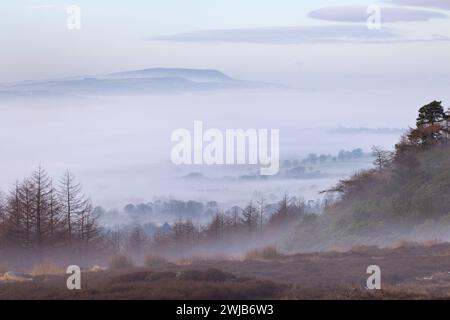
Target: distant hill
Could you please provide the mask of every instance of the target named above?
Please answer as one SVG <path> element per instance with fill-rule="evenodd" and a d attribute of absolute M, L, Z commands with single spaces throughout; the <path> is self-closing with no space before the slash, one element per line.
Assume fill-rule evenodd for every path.
<path fill-rule="evenodd" d="M 224 90 L 235 90 L 269 88 L 281 88 L 282 86 L 274 84 L 253 81 L 237 80 L 217 70 L 170 68 L 152 68 L 142 70 L 126 71 L 104 75 L 80 76 L 38 81 L 25 81 L 0 85 L 0 97 L 29 96 L 58 96 L 62 95 L 89 96 L 114 95 L 148 95 L 161 93 L 166 94 L 189 92 Z"/>
<path fill-rule="evenodd" d="M 217 70 L 209 69 L 197 69 L 175 68 L 150 68 L 148 69 L 138 70 L 132 71 L 128 71 L 113 73 L 105 76 L 106 78 L 111 79 L 143 78 L 181 78 L 192 81 L 220 82 L 232 82 L 237 80 L 232 78 Z"/>
<path fill-rule="evenodd" d="M 393 134 L 398 135 L 402 134 L 407 131 L 407 129 L 401 128 L 371 128 L 361 127 L 357 128 L 347 127 L 339 127 L 337 128 L 333 128 L 329 130 L 330 133 L 337 134 L 390 134 L 388 135 Z"/>

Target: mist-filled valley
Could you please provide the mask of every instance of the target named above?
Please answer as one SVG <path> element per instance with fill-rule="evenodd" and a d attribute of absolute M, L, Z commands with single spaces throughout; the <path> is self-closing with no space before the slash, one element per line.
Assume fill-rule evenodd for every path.
<path fill-rule="evenodd" d="M 2 151 L 2 166 L 9 168 L 2 176 L 1 189 L 5 190 L 18 179 L 27 175 L 40 164 L 53 175 L 60 175 L 68 168 L 82 181 L 85 190 L 95 203 L 109 209 L 120 208 L 129 203 L 148 202 L 157 197 L 171 197 L 182 200 L 216 201 L 224 205 L 243 204 L 256 192 L 263 192 L 265 196 L 279 199 L 286 192 L 314 200 L 318 197 L 317 192 L 359 169 L 370 167 L 371 159 L 364 159 L 351 163 L 328 161 L 327 165 L 313 164 L 305 166 L 314 171 L 320 170 L 320 175 L 289 177 L 282 174 L 265 182 L 244 178 L 256 174 L 259 167 L 250 165 L 230 166 L 174 165 L 170 160 L 171 150 L 174 144 L 170 139 L 172 131 L 179 128 L 193 129 L 194 120 L 202 120 L 205 128 L 232 129 L 268 128 L 280 129 L 280 149 L 281 165 L 285 159 L 300 162 L 310 154 L 338 156 L 341 150 L 350 151 L 359 148 L 368 154 L 372 145 L 379 145 L 391 149 L 410 122 L 404 121 L 388 123 L 383 119 L 379 119 L 365 114 L 372 109 L 370 105 L 362 107 L 358 112 L 352 104 L 337 106 L 330 102 L 338 99 L 331 94 L 304 92 L 296 90 L 277 90 L 266 92 L 259 90 L 237 90 L 213 92 L 121 97 L 111 96 L 80 98 L 44 98 L 40 96 L 17 99 L 1 99 L 2 115 L 1 137 Z M 406 105 L 395 110 L 400 115 L 412 107 Z M 322 115 L 315 114 L 319 108 Z M 388 103 L 386 111 L 392 108 Z"/>
<path fill-rule="evenodd" d="M 264 199 L 271 215 L 278 202 L 288 195 L 317 208 L 309 210 L 319 214 L 324 197 L 320 192 L 360 170 L 372 167 L 371 148 L 374 144 L 390 150 L 405 130 L 407 122 L 389 122 L 366 117 L 371 106 L 365 106 L 358 112 L 352 104 L 338 107 L 328 102 L 336 99 L 332 93 L 320 93 L 282 87 L 263 90 L 259 88 L 219 89 L 197 92 L 187 89 L 147 94 L 128 92 L 127 96 L 97 92 L 98 96 L 75 90 L 70 97 L 71 89 L 64 87 L 64 94 L 53 96 L 44 91 L 39 83 L 38 89 L 31 87 L 29 95 L 16 93 L 2 99 L 2 164 L 9 169 L 2 174 L 1 189 L 6 193 L 19 180 L 30 175 L 39 165 L 53 177 L 61 177 L 68 169 L 81 183 L 85 194 L 101 214 L 98 223 L 106 229 L 131 228 L 136 222 L 147 225 L 147 236 L 153 236 L 156 231 L 180 220 L 189 220 L 195 223 L 209 223 L 218 212 L 224 212 L 234 207 L 245 208 L 249 203 Z M 185 128 L 192 131 L 195 120 L 203 121 L 205 128 L 234 129 L 268 128 L 280 130 L 280 169 L 276 176 L 259 176 L 260 165 L 176 165 L 171 162 L 171 132 L 179 128 Z M 219 72 L 169 69 L 156 72 L 174 72 L 177 76 L 202 78 L 200 84 L 233 79 Z M 154 69 L 132 73 L 133 77 L 140 77 Z M 397 110 L 399 115 L 405 112 L 410 106 Z M 244 252 L 244 249 L 233 249 L 229 252 Z M 317 109 L 321 110 L 321 116 L 317 116 Z M 55 83 L 68 81 L 64 79 Z"/>
<path fill-rule="evenodd" d="M 450 0 L 311 1 L 235 0 L 97 1 L 16 0 L 2 3 L 0 29 L 0 300 L 159 300 L 127 306 L 115 302 L 99 309 L 99 317 L 107 309 L 119 317 L 133 317 L 132 312 L 163 318 L 238 318 L 285 319 L 303 314 L 310 303 L 301 300 L 351 300 L 450 299 Z M 27 309 L 38 315 L 65 317 L 48 304 L 35 304 Z M 337 317 L 340 304 L 323 305 L 313 302 L 310 309 L 315 315 L 332 310 Z M 93 312 L 68 306 L 71 315 L 97 317 Z M 353 304 L 346 304 L 345 317 L 354 313 Z M 8 304 L 13 314 L 18 314 L 17 304 Z M 422 311 L 428 316 L 435 306 Z"/>
<path fill-rule="evenodd" d="M 266 297 L 298 298 L 309 293 L 283 285 L 306 280 L 308 272 L 297 278 L 290 270 L 283 270 L 285 278 L 273 276 L 277 269 L 276 263 L 302 264 L 306 268 L 311 268 L 309 255 L 332 261 L 330 254 L 344 255 L 348 264 L 359 255 L 373 255 L 374 246 L 381 248 L 375 253 L 391 264 L 390 252 L 411 247 L 420 252 L 427 245 L 437 252 L 433 259 L 440 259 L 450 226 L 446 201 L 438 198 L 448 190 L 448 114 L 441 102 L 435 101 L 422 107 L 416 122 L 418 106 L 427 97 L 409 97 L 400 103 L 381 93 L 376 101 L 353 102 L 367 98 L 369 94 L 320 92 L 264 84 L 263 89 L 255 82 L 245 82 L 245 87 L 229 87 L 203 87 L 210 80 L 200 79 L 201 87 L 173 87 L 167 92 L 107 94 L 101 91 L 104 82 L 99 81 L 96 95 L 77 83 L 80 79 L 70 81 L 70 87 L 66 88 L 66 80 L 57 80 L 48 88 L 59 88 L 62 81 L 65 93 L 56 95 L 43 91 L 40 83 L 27 83 L 1 96 L 1 116 L 2 174 L 0 204 L 1 276 L 0 283 L 21 282 L 47 286 L 38 276 L 45 274 L 60 275 L 62 266 L 76 262 L 86 272 L 100 272 L 96 286 L 106 286 L 103 292 L 108 298 L 111 275 L 126 282 L 158 280 L 163 288 L 173 282 L 189 286 L 190 281 L 232 281 L 242 276 L 257 277 L 247 284 L 251 289 L 270 286 Z M 276 175 L 260 176 L 260 165 L 174 164 L 171 156 L 173 131 L 182 128 L 192 132 L 195 121 L 201 121 L 206 129 L 278 129 L 280 133 L 279 169 Z M 422 271 L 412 273 L 402 280 L 412 286 L 411 278 L 426 272 L 440 272 L 426 265 Z M 245 289 L 228 284 L 231 298 L 247 294 Z M 349 283 L 358 282 L 358 276 L 345 274 Z M 405 259 L 414 261 L 416 255 L 407 250 Z M 332 277 L 328 280 L 338 286 L 340 280 Z M 227 83 L 232 79 L 213 73 Z M 327 285 L 318 280 L 315 290 Z M 396 286 L 399 280 L 394 277 L 389 285 Z M 353 292 L 356 297 L 366 296 L 364 292 Z M 322 272 L 328 275 L 330 271 L 320 264 Z M 274 283 L 258 282 L 261 277 Z M 170 297 L 179 297 L 168 288 Z M 184 270 L 184 266 L 190 266 L 196 270 Z M 397 297 L 394 290 L 387 296 Z M 55 292 L 55 297 L 61 297 L 62 292 Z M 156 292 L 154 298 L 165 297 Z M 348 291 L 348 282 L 341 290 Z M 12 269 L 23 273 L 5 272 Z M 247 264 L 256 264 L 248 270 Z"/>

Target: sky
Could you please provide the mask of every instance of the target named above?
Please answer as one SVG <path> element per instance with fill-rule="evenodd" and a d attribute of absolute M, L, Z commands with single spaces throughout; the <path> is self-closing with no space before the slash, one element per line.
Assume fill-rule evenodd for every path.
<path fill-rule="evenodd" d="M 375 77 L 377 83 L 383 82 L 386 88 L 397 85 L 409 88 L 408 79 L 413 75 L 427 79 L 431 75 L 446 83 L 450 67 L 450 9 L 448 0 L 390 0 L 379 2 L 361 0 L 337 1 L 324 0 L 312 1 L 286 0 L 282 1 L 264 0 L 191 0 L 141 1 L 93 0 L 63 1 L 18 0 L 11 2 L 3 2 L 1 6 L 0 41 L 4 44 L 0 53 L 0 82 L 51 78 L 85 74 L 99 74 L 117 71 L 154 67 L 214 68 L 238 78 L 281 82 L 302 87 L 333 87 L 344 71 L 347 76 L 342 85 L 369 82 Z M 366 27 L 367 7 L 374 4 L 381 6 L 381 30 L 370 30 Z M 66 26 L 68 5 L 77 5 L 81 11 L 81 30 L 69 30 Z"/>
<path fill-rule="evenodd" d="M 156 67 L 217 69 L 234 78 L 283 84 L 290 89 L 273 92 L 216 92 L 208 94 L 194 94 L 81 101 L 19 99 L 15 104 L 8 99 L 0 100 L 0 140 L 3 166 L 9 168 L 0 181 L 0 189 L 7 190 L 18 177 L 24 177 L 40 163 L 56 176 L 67 168 L 73 170 L 97 203 L 143 200 L 175 190 L 171 179 L 163 189 L 161 181 L 174 173 L 147 166 L 166 164 L 171 148 L 170 133 L 174 128 L 190 127 L 193 120 L 204 119 L 208 127 L 227 128 L 283 128 L 284 149 L 299 157 L 310 152 L 335 153 L 339 150 L 361 147 L 368 151 L 374 142 L 392 150 L 398 136 L 389 138 L 326 134 L 322 140 L 297 129 L 304 128 L 343 127 L 405 128 L 415 123 L 417 107 L 436 99 L 450 107 L 450 0 L 386 0 L 382 2 L 359 0 L 282 0 L 166 0 L 162 1 L 118 0 L 16 0 L 2 2 L 0 9 L 0 83 L 108 73 Z M 372 30 L 367 27 L 367 10 L 372 4 L 381 8 L 381 29 Z M 67 9 L 71 4 L 80 7 L 81 29 L 67 29 Z"/>

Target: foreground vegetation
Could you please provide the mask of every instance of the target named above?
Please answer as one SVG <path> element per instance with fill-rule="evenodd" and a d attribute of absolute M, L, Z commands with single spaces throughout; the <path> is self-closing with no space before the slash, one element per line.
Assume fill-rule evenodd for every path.
<path fill-rule="evenodd" d="M 258 252 L 253 252 L 245 258 L 235 259 L 227 258 L 178 260 L 168 261 L 162 258 L 150 257 L 145 266 L 135 267 L 129 264 L 113 263 L 107 271 L 100 268 L 83 269 L 81 279 L 81 290 L 67 290 L 65 270 L 49 266 L 31 275 L 23 281 L 3 281 L 0 273 L 0 299 L 407 299 L 450 298 L 450 245 L 446 243 L 431 243 L 427 244 L 403 243 L 396 247 L 381 249 L 373 247 L 357 247 L 348 252 L 337 252 L 284 255 L 271 248 Z M 366 269 L 369 264 L 378 264 L 382 271 L 382 290 L 366 290 L 365 285 L 367 277 Z"/>

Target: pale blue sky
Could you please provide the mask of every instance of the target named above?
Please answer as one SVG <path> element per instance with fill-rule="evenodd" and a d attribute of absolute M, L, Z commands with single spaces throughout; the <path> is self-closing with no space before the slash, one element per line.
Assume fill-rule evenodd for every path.
<path fill-rule="evenodd" d="M 44 19 L 47 26 L 55 25 L 65 17 L 59 16 L 58 12 L 64 11 L 66 6 L 72 4 L 79 5 L 85 15 L 86 27 L 102 28 L 106 24 L 113 30 L 126 28 L 136 34 L 148 36 L 174 32 L 189 31 L 199 29 L 245 27 L 245 26 L 294 25 L 304 21 L 307 13 L 313 9 L 331 2 L 325 0 L 311 1 L 286 0 L 282 2 L 270 0 L 188 0 L 143 1 L 139 0 L 112 0 L 44 1 L 38 0 L 30 1 L 20 0 L 2 4 L 3 19 L 2 23 L 7 27 L 17 28 L 19 24 L 32 25 L 42 29 Z M 364 0 L 354 0 L 353 3 L 368 3 Z"/>
<path fill-rule="evenodd" d="M 125 1 L 112 0 L 34 1 L 17 0 L 1 4 L 1 16 L 0 40 L 3 44 L 0 53 L 0 81 L 11 81 L 48 78 L 81 74 L 93 74 L 149 67 L 172 67 L 215 68 L 239 77 L 297 81 L 298 69 L 303 68 L 302 74 L 308 73 L 319 82 L 322 75 L 330 77 L 345 70 L 350 77 L 362 69 L 378 74 L 383 63 L 387 72 L 406 72 L 431 70 L 448 74 L 449 41 L 436 40 L 450 36 L 450 18 L 433 18 L 426 21 L 384 23 L 382 32 L 394 30 L 407 39 L 390 43 L 365 43 L 364 37 L 373 35 L 365 30 L 356 43 L 325 41 L 324 37 L 328 38 L 327 30 L 332 34 L 342 26 L 356 24 L 308 18 L 308 14 L 314 10 L 329 6 L 359 5 L 363 8 L 375 1 L 357 0 L 342 1 L 324 0 L 310 1 L 288 0 L 176 0 L 154 1 L 131 0 Z M 332 28 L 318 31 L 314 29 L 301 31 L 307 33 L 307 39 L 290 38 L 287 44 L 254 42 L 254 31 L 259 35 L 266 32 L 262 27 L 317 27 Z M 66 27 L 66 7 L 72 3 L 81 7 L 81 31 L 69 31 Z M 442 0 L 412 0 L 419 4 L 438 4 L 411 8 L 428 14 L 450 14 Z M 238 29 L 229 41 L 212 41 L 218 34 L 210 32 L 217 29 Z M 182 41 L 179 34 L 196 31 L 204 32 L 194 37 L 199 41 Z M 276 41 L 288 38 L 284 29 L 272 36 Z M 402 12 L 385 14 L 395 21 Z M 153 41 L 160 36 L 170 36 L 169 41 Z M 249 28 L 255 28 L 250 35 L 243 32 Z M 236 32 L 242 40 L 235 42 Z M 407 10 L 405 6 L 398 6 L 399 10 Z M 387 9 L 395 5 L 383 4 Z M 354 30 L 351 34 L 359 34 L 360 30 Z M 413 19 L 421 12 L 414 12 Z M 422 66 L 415 63 L 422 60 Z M 341 61 L 334 61 L 337 56 Z"/>

